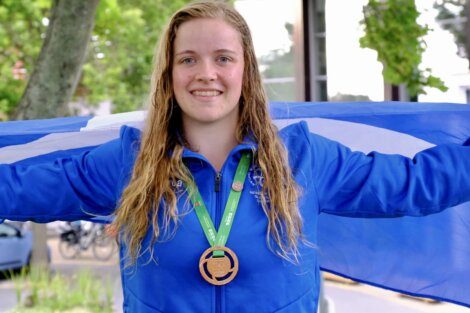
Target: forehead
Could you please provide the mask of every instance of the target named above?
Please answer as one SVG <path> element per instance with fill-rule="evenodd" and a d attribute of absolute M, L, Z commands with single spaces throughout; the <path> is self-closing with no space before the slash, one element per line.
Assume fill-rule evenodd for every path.
<path fill-rule="evenodd" d="M 174 44 L 174 53 L 177 53 L 188 50 L 197 52 L 212 51 L 223 49 L 233 50 L 235 52 L 242 52 L 241 35 L 235 28 L 223 20 L 216 18 L 201 18 L 188 21 L 180 25 L 176 33 Z"/>

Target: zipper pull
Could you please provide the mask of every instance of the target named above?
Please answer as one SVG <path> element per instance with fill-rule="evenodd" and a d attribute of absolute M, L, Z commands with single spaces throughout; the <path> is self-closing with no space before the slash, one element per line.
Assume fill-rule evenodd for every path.
<path fill-rule="evenodd" d="M 220 187 L 222 175 L 220 172 L 218 172 L 215 178 L 215 192 L 219 192 L 220 191 Z"/>

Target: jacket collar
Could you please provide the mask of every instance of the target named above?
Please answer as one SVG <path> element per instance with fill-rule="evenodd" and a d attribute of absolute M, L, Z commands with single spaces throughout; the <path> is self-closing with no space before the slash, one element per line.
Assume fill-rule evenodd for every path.
<path fill-rule="evenodd" d="M 229 157 L 237 153 L 244 151 L 249 151 L 256 152 L 258 148 L 258 144 L 257 143 L 251 135 L 249 135 L 244 138 L 243 142 L 242 142 L 232 149 L 233 150 L 229 153 Z M 198 153 L 189 149 L 185 146 L 183 152 L 182 156 L 183 160 L 185 159 L 194 158 L 206 161 L 208 160 L 205 157 Z"/>

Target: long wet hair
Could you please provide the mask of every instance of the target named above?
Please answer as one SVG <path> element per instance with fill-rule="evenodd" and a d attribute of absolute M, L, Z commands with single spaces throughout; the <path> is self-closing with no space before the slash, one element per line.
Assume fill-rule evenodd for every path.
<path fill-rule="evenodd" d="M 176 101 L 172 85 L 172 74 L 174 42 L 179 26 L 188 21 L 201 18 L 214 18 L 223 20 L 239 32 L 244 55 L 244 71 L 236 138 L 239 143 L 249 134 L 257 143 L 258 147 L 253 160 L 260 169 L 264 178 L 261 196 L 261 205 L 269 221 L 266 234 L 268 246 L 281 257 L 295 261 L 298 254 L 298 242 L 301 237 L 302 222 L 298 207 L 299 192 L 291 172 L 286 151 L 277 134 L 277 130 L 270 119 L 268 111 L 268 102 L 259 71 L 249 28 L 241 15 L 229 5 L 220 1 L 203 1 L 187 5 L 174 14 L 162 36 L 156 54 L 148 114 L 140 148 L 128 186 L 124 189 L 113 226 L 120 231 L 120 241 L 127 246 L 127 265 L 133 265 L 142 252 L 142 241 L 152 225 L 154 240 L 162 239 L 183 214 L 177 208 L 177 197 L 174 186 L 175 182 L 182 181 L 187 185 L 192 181 L 191 175 L 183 164 L 182 153 L 185 144 L 180 135 L 182 128 L 181 111 Z M 278 247 L 273 247 L 272 240 Z"/>

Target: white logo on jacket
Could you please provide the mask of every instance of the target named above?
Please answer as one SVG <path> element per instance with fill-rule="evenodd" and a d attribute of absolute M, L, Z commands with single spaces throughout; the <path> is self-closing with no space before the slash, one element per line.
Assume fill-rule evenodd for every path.
<path fill-rule="evenodd" d="M 252 194 L 258 203 L 261 204 L 261 199 L 262 189 L 264 182 L 264 177 L 262 173 L 261 168 L 257 165 L 253 165 L 250 169 L 247 176 L 248 180 L 252 187 L 248 193 Z M 268 198 L 266 194 L 265 199 L 266 197 L 268 204 L 269 202 L 269 196 Z"/>
<path fill-rule="evenodd" d="M 178 179 L 177 181 L 171 181 L 171 185 L 174 191 L 176 196 L 179 196 L 183 194 L 185 190 L 184 185 L 182 180 Z"/>

